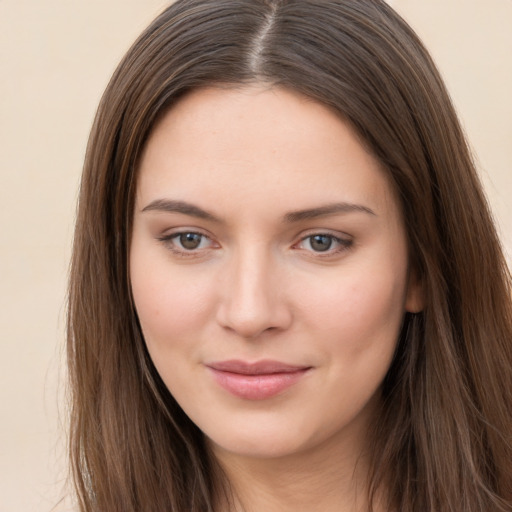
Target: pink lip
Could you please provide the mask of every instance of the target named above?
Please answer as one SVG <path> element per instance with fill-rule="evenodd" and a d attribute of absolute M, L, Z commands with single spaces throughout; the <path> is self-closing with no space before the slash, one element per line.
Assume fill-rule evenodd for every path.
<path fill-rule="evenodd" d="M 235 396 L 249 400 L 263 400 L 279 394 L 299 381 L 311 367 L 290 365 L 276 361 L 266 360 L 250 363 L 238 360 L 231 360 L 211 363 L 206 365 L 212 373 L 215 380 L 220 386 Z"/>

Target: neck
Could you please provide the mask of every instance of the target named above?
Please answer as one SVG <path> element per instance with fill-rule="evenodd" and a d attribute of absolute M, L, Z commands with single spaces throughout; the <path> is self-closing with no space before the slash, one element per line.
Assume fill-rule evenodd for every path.
<path fill-rule="evenodd" d="M 234 497 L 232 506 L 222 502 L 217 508 L 221 512 L 292 512 L 313 510 L 324 512 L 367 512 L 369 508 L 367 493 L 368 460 L 358 449 L 358 443 L 334 444 L 325 442 L 325 446 L 284 457 L 272 458 L 257 458 L 245 457 L 227 452 L 218 447 L 214 447 L 214 453 L 226 476 Z M 383 511 L 380 507 L 375 505 L 375 512 Z"/>

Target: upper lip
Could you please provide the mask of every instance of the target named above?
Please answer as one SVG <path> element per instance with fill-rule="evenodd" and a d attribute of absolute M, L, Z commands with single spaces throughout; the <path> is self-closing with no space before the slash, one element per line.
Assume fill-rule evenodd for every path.
<path fill-rule="evenodd" d="M 306 370 L 310 368 L 309 366 L 298 365 L 294 365 L 272 360 L 263 360 L 255 362 L 248 362 L 240 360 L 228 360 L 209 363 L 206 366 L 215 370 L 232 373 L 246 375 L 259 375 L 283 373 L 289 373 Z"/>

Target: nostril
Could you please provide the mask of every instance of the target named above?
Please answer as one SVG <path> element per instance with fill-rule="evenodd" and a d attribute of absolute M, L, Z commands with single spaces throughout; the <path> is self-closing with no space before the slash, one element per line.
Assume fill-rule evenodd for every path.
<path fill-rule="evenodd" d="M 240 305 L 240 303 L 223 304 L 218 310 L 217 319 L 218 324 L 224 329 L 236 334 L 240 337 L 246 339 L 254 339 L 266 334 L 275 333 L 287 329 L 291 321 L 291 315 L 284 304 L 264 304 Z"/>

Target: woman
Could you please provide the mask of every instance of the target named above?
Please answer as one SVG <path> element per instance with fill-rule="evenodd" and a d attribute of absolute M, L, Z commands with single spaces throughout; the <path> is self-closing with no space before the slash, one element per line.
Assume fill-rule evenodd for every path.
<path fill-rule="evenodd" d="M 432 61 L 412 30 L 383 2 L 376 0 L 178 0 L 152 23 L 124 58 L 102 98 L 90 139 L 83 176 L 71 274 L 68 349 L 72 395 L 71 462 L 81 511 L 293 511 L 512 511 L 512 315 L 510 277 L 474 167 L 450 100 Z"/>

